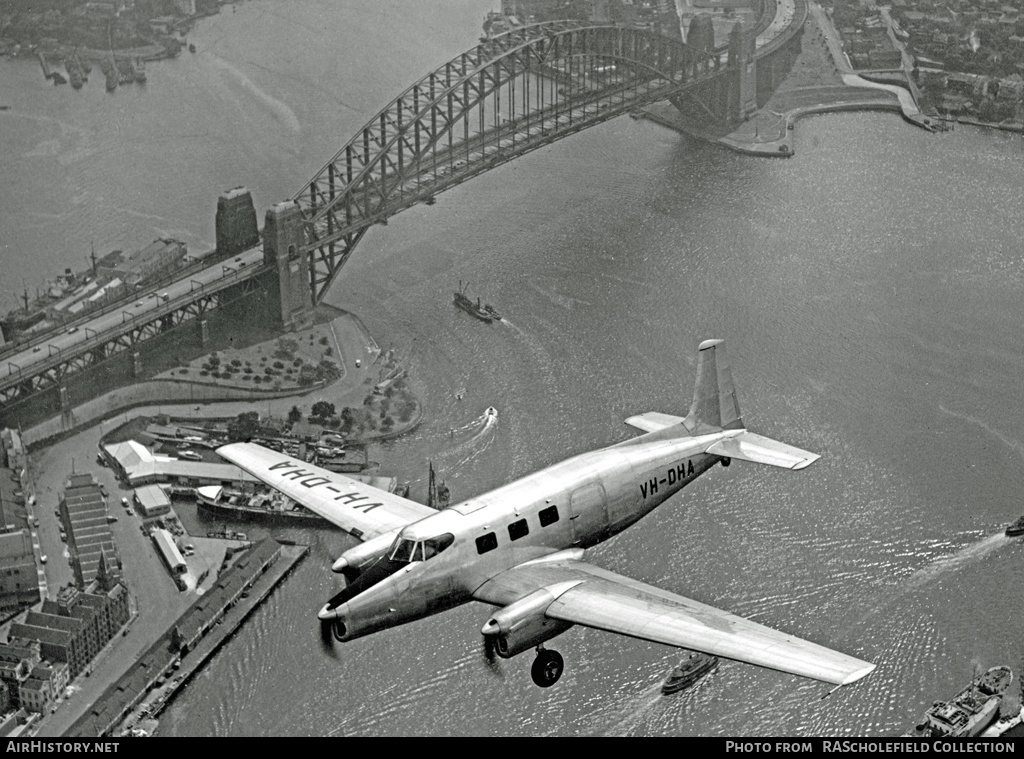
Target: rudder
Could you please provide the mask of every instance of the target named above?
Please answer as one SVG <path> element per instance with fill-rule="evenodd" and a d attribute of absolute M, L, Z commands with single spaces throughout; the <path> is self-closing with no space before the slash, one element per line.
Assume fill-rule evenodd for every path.
<path fill-rule="evenodd" d="M 743 424 L 729 363 L 727 359 L 723 339 L 710 339 L 702 342 L 699 347 L 697 369 L 693 402 L 684 423 L 691 434 L 700 434 L 725 429 L 743 429 Z"/>

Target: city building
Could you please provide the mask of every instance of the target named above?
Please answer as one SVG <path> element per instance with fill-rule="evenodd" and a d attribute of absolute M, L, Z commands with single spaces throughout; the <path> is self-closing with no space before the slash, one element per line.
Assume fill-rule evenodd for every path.
<path fill-rule="evenodd" d="M 183 577 L 187 571 L 187 565 L 176 544 L 173 537 L 166 529 L 156 528 L 151 531 L 151 536 L 165 564 L 168 568 L 179 589 L 185 590 L 185 583 Z"/>
<path fill-rule="evenodd" d="M 71 585 L 61 588 L 56 600 L 46 599 L 39 611 L 30 610 L 21 621 L 12 622 L 9 633 L 10 641 L 7 647 L 0 646 L 0 676 L 12 691 L 11 682 L 16 680 L 19 685 L 33 676 L 33 672 L 43 659 L 50 663 L 47 667 L 58 671 L 46 673 L 46 677 L 53 685 L 68 681 L 80 674 L 129 619 L 130 613 L 127 588 L 119 581 L 112 580 L 109 574 L 102 571 L 87 593 Z M 26 651 L 30 652 L 16 662 L 12 658 Z M 61 662 L 67 666 L 66 675 L 60 668 Z M 38 646 L 38 656 L 33 656 L 34 646 Z M 37 693 L 45 692 L 45 688 L 39 687 Z M 60 694 L 51 686 L 50 692 Z"/>
<path fill-rule="evenodd" d="M 126 255 L 122 250 L 114 250 L 99 260 L 96 265 L 96 274 L 105 279 L 119 279 L 129 286 L 133 286 L 141 281 L 172 272 L 183 265 L 188 257 L 186 243 L 171 239 L 159 239 L 142 249 Z"/>
<path fill-rule="evenodd" d="M 166 492 L 159 485 L 145 485 L 137 488 L 133 498 L 135 504 L 144 518 L 154 518 L 169 513 L 171 509 L 171 501 Z"/>
<path fill-rule="evenodd" d="M 133 440 L 103 446 L 104 458 L 125 482 L 132 487 L 154 483 L 165 482 L 190 487 L 209 485 L 237 486 L 242 483 L 256 484 L 258 480 L 240 468 L 231 464 L 200 461 L 191 461 L 154 454 L 144 446 Z"/>
<path fill-rule="evenodd" d="M 0 533 L 0 610 L 8 611 L 37 603 L 40 599 L 39 581 L 34 551 L 30 534 L 24 530 Z"/>
<path fill-rule="evenodd" d="M 108 571 L 118 575 L 120 560 L 109 522 L 110 516 L 102 490 L 91 474 L 71 474 L 67 480 L 64 493 L 59 505 L 60 519 L 67 533 L 71 563 L 79 588 L 85 589 L 96 577 L 101 555 L 105 559 Z"/>

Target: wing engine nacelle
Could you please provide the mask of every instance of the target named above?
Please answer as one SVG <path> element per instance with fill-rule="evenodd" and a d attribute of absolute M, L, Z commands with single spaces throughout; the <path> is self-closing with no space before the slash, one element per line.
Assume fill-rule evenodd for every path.
<path fill-rule="evenodd" d="M 394 541 L 394 533 L 387 533 L 355 546 L 342 554 L 332 565 L 332 572 L 343 574 L 347 582 L 352 582 L 370 566 L 387 554 Z"/>
<path fill-rule="evenodd" d="M 542 588 L 495 612 L 488 620 L 481 630 L 484 636 L 493 638 L 496 644 L 495 649 L 501 658 L 509 658 L 548 641 L 572 627 L 573 623 L 546 617 L 545 612 L 552 602 L 565 592 L 580 582 L 571 581 Z"/>

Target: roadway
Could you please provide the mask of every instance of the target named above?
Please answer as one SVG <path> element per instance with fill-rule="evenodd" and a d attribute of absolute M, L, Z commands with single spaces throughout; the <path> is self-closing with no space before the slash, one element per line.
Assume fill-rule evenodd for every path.
<path fill-rule="evenodd" d="M 90 348 L 96 347 L 136 326 L 178 309 L 195 300 L 197 289 L 202 293 L 212 293 L 254 275 L 261 267 L 263 256 L 262 247 L 256 247 L 243 252 L 231 260 L 220 262 L 171 283 L 165 284 L 156 292 L 140 291 L 134 301 L 125 301 L 119 306 L 86 318 L 58 332 L 49 332 L 34 339 L 19 350 L 4 356 L 0 370 L 0 389 L 5 389 L 22 380 L 39 374 Z"/>

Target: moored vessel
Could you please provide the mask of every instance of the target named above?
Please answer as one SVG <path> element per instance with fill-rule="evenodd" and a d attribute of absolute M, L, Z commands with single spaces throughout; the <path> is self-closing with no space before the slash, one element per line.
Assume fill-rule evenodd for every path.
<path fill-rule="evenodd" d="M 970 737 L 978 735 L 996 719 L 999 713 L 1003 695 L 1012 681 L 1012 671 L 1007 666 L 998 666 L 990 669 L 975 679 L 964 689 L 948 701 L 937 701 L 926 711 L 924 721 L 916 726 L 906 737 Z"/>
<path fill-rule="evenodd" d="M 700 652 L 689 652 L 688 656 L 674 668 L 662 685 L 661 692 L 665 695 L 672 694 L 689 686 L 716 668 L 719 661 L 718 657 Z"/>
<path fill-rule="evenodd" d="M 196 489 L 197 506 L 200 510 L 220 518 L 230 518 L 240 520 L 253 520 L 291 522 L 325 522 L 322 517 L 305 509 L 278 493 L 245 493 L 220 486 L 204 486 Z"/>

